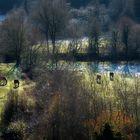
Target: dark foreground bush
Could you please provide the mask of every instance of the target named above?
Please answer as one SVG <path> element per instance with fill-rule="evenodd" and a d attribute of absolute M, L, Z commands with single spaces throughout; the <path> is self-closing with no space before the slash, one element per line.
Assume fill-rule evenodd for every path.
<path fill-rule="evenodd" d="M 120 132 L 119 134 L 119 132 L 115 134 L 112 129 L 110 125 L 108 124 L 110 123 L 106 123 L 104 126 L 103 131 L 100 132 L 102 133 L 98 134 L 100 135 L 96 134 L 96 140 L 122 140 L 122 136 Z"/>
<path fill-rule="evenodd" d="M 18 92 L 12 91 L 8 94 L 8 99 L 2 114 L 2 118 L 1 122 L 2 128 L 2 138 L 5 140 L 23 140 L 25 135 L 25 132 L 27 125 L 26 125 L 30 119 L 31 114 L 33 107 L 33 103 L 29 102 L 29 98 L 23 94 L 19 96 Z"/>

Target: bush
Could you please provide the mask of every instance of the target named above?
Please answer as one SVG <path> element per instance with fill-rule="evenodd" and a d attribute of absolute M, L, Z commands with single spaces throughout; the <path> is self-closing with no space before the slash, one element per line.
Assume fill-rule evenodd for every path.
<path fill-rule="evenodd" d="M 122 136 L 120 132 L 119 132 L 115 134 L 112 129 L 109 123 L 106 123 L 103 128 L 103 131 L 101 131 L 100 135 L 95 134 L 97 135 L 95 135 L 97 140 L 122 140 Z"/>
<path fill-rule="evenodd" d="M 114 140 L 114 135 L 111 127 L 107 122 L 104 127 L 103 132 L 101 134 L 101 140 L 108 140 L 106 139 L 110 140 Z"/>
<path fill-rule="evenodd" d="M 24 138 L 24 133 L 26 126 L 26 124 L 22 121 L 16 121 L 18 122 L 14 122 L 10 123 L 7 129 L 7 130 L 4 135 L 4 139 L 7 140 L 23 140 Z"/>

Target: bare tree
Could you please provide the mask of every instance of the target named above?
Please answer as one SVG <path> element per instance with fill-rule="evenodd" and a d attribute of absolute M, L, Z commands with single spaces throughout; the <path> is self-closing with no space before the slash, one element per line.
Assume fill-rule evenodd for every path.
<path fill-rule="evenodd" d="M 70 38 L 70 42 L 68 46 L 68 50 L 72 55 L 72 57 L 77 54 L 80 49 L 81 49 L 82 43 L 82 39 L 83 31 L 80 25 L 79 21 L 75 20 L 71 20 L 71 21 L 68 26 L 68 37 Z"/>
<path fill-rule="evenodd" d="M 62 32 L 64 28 L 66 23 L 66 19 L 68 14 L 68 8 L 67 4 L 65 0 L 37 0 L 35 5 L 35 9 L 32 11 L 35 12 L 35 18 L 34 18 L 39 27 L 42 32 L 46 37 L 47 43 L 50 38 L 52 45 L 52 50 L 53 58 L 56 52 L 56 39 L 59 37 L 60 33 L 61 32 Z"/>
<path fill-rule="evenodd" d="M 129 50 L 129 54 L 130 56 L 139 58 L 140 56 L 140 25 L 136 24 L 137 25 L 132 26 L 130 39 L 129 43 L 131 47 Z"/>
<path fill-rule="evenodd" d="M 111 41 L 112 45 L 111 55 L 113 59 L 117 58 L 117 50 L 119 39 L 119 32 L 117 30 L 113 30 L 115 31 L 112 31 L 112 37 Z"/>
<path fill-rule="evenodd" d="M 124 53 L 126 60 L 128 58 L 129 44 L 129 40 L 131 33 L 131 28 L 134 23 L 133 22 L 130 18 L 126 17 L 122 17 L 119 21 L 119 23 L 118 21 L 119 25 L 118 23 L 119 27 L 122 37 L 122 42 L 124 46 Z"/>
<path fill-rule="evenodd" d="M 93 18 L 90 19 L 89 25 L 88 28 L 89 26 L 88 32 L 89 30 L 89 52 L 96 55 L 97 56 L 99 56 L 99 40 L 100 30 L 100 26 L 98 20 L 98 19 L 93 17 Z"/>
<path fill-rule="evenodd" d="M 22 52 L 27 45 L 26 31 L 25 20 L 25 14 L 23 10 L 21 9 L 17 9 L 19 10 L 14 11 L 10 14 L 8 16 L 6 20 L 2 23 L 1 28 L 1 45 L 6 48 L 3 48 L 3 49 L 6 55 L 11 55 L 13 56 L 16 61 L 16 66 L 19 66 L 21 62 L 21 56 Z M 7 53 L 8 51 L 8 54 Z"/>

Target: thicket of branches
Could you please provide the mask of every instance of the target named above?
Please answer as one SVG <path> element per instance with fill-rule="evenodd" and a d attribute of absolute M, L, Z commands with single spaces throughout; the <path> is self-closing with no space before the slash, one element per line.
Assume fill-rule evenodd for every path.
<path fill-rule="evenodd" d="M 22 6 L 21 8 L 15 9 L 9 13 L 5 21 L 2 22 L 0 26 L 0 38 L 1 56 L 6 62 L 11 61 L 16 61 L 17 65 L 21 64 L 26 53 L 30 52 L 28 59 L 33 59 L 33 54 L 32 45 L 40 45 L 44 49 L 45 57 L 50 58 L 53 62 L 57 62 L 61 53 L 60 48 L 61 44 L 58 44 L 58 40 L 63 40 L 70 39 L 69 44 L 62 46 L 64 50 L 68 45 L 67 53 L 69 53 L 72 58 L 77 56 L 84 48 L 84 53 L 87 53 L 89 56 L 100 60 L 102 58 L 112 60 L 112 58 L 116 60 L 130 60 L 134 59 L 138 60 L 140 56 L 139 30 L 139 25 L 133 17 L 132 18 L 133 13 L 129 14 L 127 8 L 132 9 L 130 1 L 126 6 L 122 12 L 119 11 L 120 15 L 117 14 L 118 18 L 114 24 L 110 16 L 109 18 L 107 7 L 102 6 L 97 2 L 91 6 L 79 9 L 80 10 L 71 8 L 69 4 L 64 0 L 57 0 L 49 1 L 42 0 L 40 1 L 36 0 L 27 4 L 27 7 Z M 100 38 L 104 38 L 110 43 L 100 46 Z M 88 40 L 86 44 L 82 44 L 82 38 L 86 36 Z M 28 67 L 31 67 L 31 61 L 33 64 L 33 60 L 25 60 L 29 62 Z M 65 58 L 70 55 L 64 54 Z M 109 11 L 113 14 L 116 11 Z M 110 7 L 114 10 L 114 5 Z M 115 15 L 112 17 L 115 18 Z M 117 6 L 121 7 L 120 5 Z"/>
<path fill-rule="evenodd" d="M 139 113 L 139 100 L 140 94 L 139 92 L 140 78 L 134 79 L 133 84 L 128 82 L 125 78 L 116 78 L 112 84 L 113 90 L 110 86 L 110 82 L 108 78 L 104 75 L 104 82 L 100 85 L 97 84 L 95 76 L 89 73 L 90 78 L 87 82 L 83 74 L 76 72 L 70 71 L 66 69 L 62 70 L 49 71 L 45 70 L 39 74 L 36 78 L 37 83 L 36 88 L 31 91 L 21 95 L 15 92 L 10 92 L 8 100 L 2 115 L 2 121 L 3 138 L 8 139 L 19 139 L 24 140 L 28 139 L 33 140 L 40 140 L 45 139 L 52 140 L 75 140 L 79 139 L 86 140 L 100 140 L 109 139 L 113 140 L 134 139 L 134 138 L 139 139 L 140 135 L 139 134 L 139 120 L 140 122 Z"/>

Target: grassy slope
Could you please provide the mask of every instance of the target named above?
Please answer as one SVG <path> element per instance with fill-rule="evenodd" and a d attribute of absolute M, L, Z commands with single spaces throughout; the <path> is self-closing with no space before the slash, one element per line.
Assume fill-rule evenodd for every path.
<path fill-rule="evenodd" d="M 34 84 L 32 83 L 31 83 L 27 85 L 26 82 L 28 81 L 23 81 L 19 78 L 18 78 L 20 82 L 20 85 L 18 89 L 15 89 L 13 88 L 14 86 L 13 80 L 18 77 L 13 68 L 14 66 L 14 64 L 0 64 L 0 75 L 5 76 L 7 78 L 8 82 L 8 84 L 6 86 L 2 87 L 0 87 L 0 115 L 2 111 L 5 104 L 7 100 L 7 94 L 8 94 L 10 90 L 18 90 L 19 95 L 20 94 L 24 92 L 25 90 L 31 86 L 31 84 Z"/>
<path fill-rule="evenodd" d="M 109 75 L 107 73 L 101 74 L 102 76 L 102 84 L 100 85 L 96 83 L 96 74 L 88 70 L 88 68 L 84 68 L 86 69 L 82 72 L 82 70 L 80 73 L 83 77 L 83 82 L 87 84 L 84 84 L 89 91 L 91 91 L 91 98 L 94 98 L 98 96 L 102 98 L 105 102 L 110 102 L 113 106 L 114 104 L 114 111 L 116 110 L 117 112 L 117 107 L 119 103 L 119 99 L 118 101 L 119 95 L 117 95 L 117 91 L 116 91 L 118 88 L 122 90 L 122 92 L 125 90 L 123 85 L 125 84 L 127 89 L 126 90 L 131 92 L 129 93 L 133 93 L 133 92 L 135 85 L 139 80 L 140 83 L 140 79 L 130 78 L 125 78 L 118 74 L 119 75 L 115 75 L 115 79 L 114 81 L 110 81 L 109 79 Z M 20 79 L 20 87 L 17 89 L 13 89 L 13 83 L 14 77 L 16 77 L 12 71 L 11 73 L 8 77 L 8 84 L 4 87 L 0 87 L 0 115 L 2 111 L 5 104 L 7 100 L 7 96 L 9 91 L 12 90 L 18 90 L 19 94 L 20 94 L 26 91 L 27 87 L 28 89 L 32 86 L 31 83 L 27 86 L 26 81 L 21 81 Z M 15 65 L 11 64 L 0 64 L 0 69 L 1 73 L 6 76 L 6 73 Z M 108 117 L 104 119 L 107 120 Z M 130 97 L 131 99 L 131 94 Z"/>

